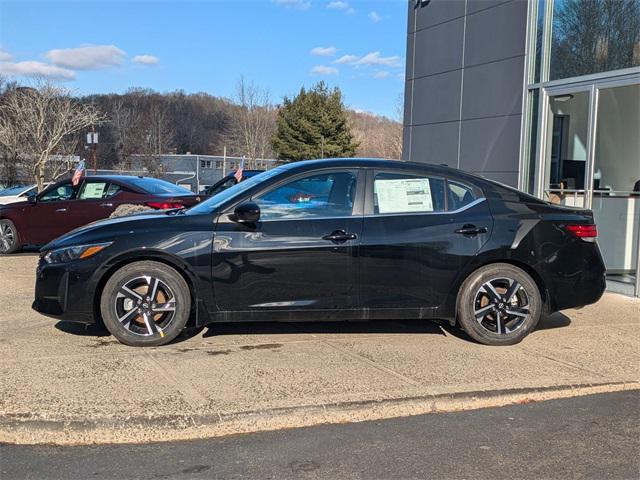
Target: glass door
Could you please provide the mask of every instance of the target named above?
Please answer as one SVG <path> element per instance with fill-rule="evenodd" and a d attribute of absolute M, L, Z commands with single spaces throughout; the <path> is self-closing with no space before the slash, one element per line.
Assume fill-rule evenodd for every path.
<path fill-rule="evenodd" d="M 548 90 L 547 95 L 546 123 L 544 135 L 545 139 L 543 151 L 543 168 L 541 173 L 542 187 L 542 198 L 553 203 L 571 206 L 586 207 L 588 203 L 589 192 L 588 183 L 590 160 L 590 134 L 592 127 L 591 114 L 591 94 L 590 90 L 565 92 Z"/>

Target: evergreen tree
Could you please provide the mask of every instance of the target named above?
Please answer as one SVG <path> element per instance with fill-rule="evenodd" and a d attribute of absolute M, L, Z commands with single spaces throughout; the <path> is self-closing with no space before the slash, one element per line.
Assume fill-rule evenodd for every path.
<path fill-rule="evenodd" d="M 277 116 L 277 130 L 273 139 L 273 147 L 279 159 L 290 161 L 297 161 L 307 159 L 339 157 L 353 157 L 358 146 L 353 137 L 345 108 L 343 104 L 341 91 L 337 88 L 330 90 L 322 80 L 308 91 L 303 87 L 294 99 L 285 98 Z"/>

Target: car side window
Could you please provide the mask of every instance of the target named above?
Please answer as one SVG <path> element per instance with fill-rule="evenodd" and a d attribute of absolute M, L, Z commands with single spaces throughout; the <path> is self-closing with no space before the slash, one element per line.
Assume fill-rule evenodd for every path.
<path fill-rule="evenodd" d="M 261 209 L 261 220 L 290 219 L 299 219 L 319 217 L 342 217 L 351 216 L 355 197 L 357 175 L 355 171 L 340 171 L 338 172 L 316 173 L 287 183 L 265 193 L 253 199 Z"/>
<path fill-rule="evenodd" d="M 235 185 L 237 182 L 236 178 L 232 176 L 229 179 L 222 183 L 218 185 L 214 188 L 207 192 L 208 195 L 214 195 L 223 191 Z"/>
<path fill-rule="evenodd" d="M 68 200 L 72 198 L 74 194 L 75 190 L 70 181 L 44 192 L 39 198 L 38 201 L 43 202 Z"/>
<path fill-rule="evenodd" d="M 88 181 L 84 183 L 78 198 L 81 200 L 104 199 L 112 197 L 120 191 L 120 187 L 116 184 L 99 181 Z"/>
<path fill-rule="evenodd" d="M 481 193 L 477 188 L 452 180 L 447 180 L 447 189 L 448 211 L 454 211 L 464 207 L 481 197 Z"/>
<path fill-rule="evenodd" d="M 445 210 L 444 179 L 427 175 L 379 172 L 374 177 L 374 214 L 427 213 L 441 212 Z"/>

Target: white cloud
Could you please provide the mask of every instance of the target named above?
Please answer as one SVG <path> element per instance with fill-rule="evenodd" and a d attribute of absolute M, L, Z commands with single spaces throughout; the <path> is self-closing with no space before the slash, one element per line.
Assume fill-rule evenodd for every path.
<path fill-rule="evenodd" d="M 21 61 L 23 62 L 11 63 L 0 63 L 0 73 L 11 75 L 26 76 L 43 76 L 56 79 L 71 80 L 75 78 L 76 74 L 71 70 L 37 61 Z"/>
<path fill-rule="evenodd" d="M 331 66 L 317 65 L 312 68 L 310 73 L 314 75 L 337 75 L 339 72 L 337 68 Z"/>
<path fill-rule="evenodd" d="M 395 56 L 385 57 L 381 56 L 380 51 L 375 51 L 377 52 L 372 52 L 366 55 L 355 62 L 355 65 L 382 65 L 390 67 L 397 67 L 401 66 L 401 60 L 399 56 Z"/>
<path fill-rule="evenodd" d="M 381 79 L 389 77 L 390 73 L 391 72 L 385 71 L 378 71 L 374 74 L 374 78 L 379 79 Z"/>
<path fill-rule="evenodd" d="M 79 70 L 92 70 L 105 68 L 120 65 L 126 56 L 125 52 L 113 45 L 86 45 L 77 48 L 63 49 L 54 49 L 46 53 L 45 57 L 57 66 Z"/>
<path fill-rule="evenodd" d="M 0 48 L 0 62 L 8 62 L 12 60 L 12 55 Z"/>
<path fill-rule="evenodd" d="M 275 4 L 285 7 L 289 8 L 293 8 L 299 10 L 309 10 L 311 6 L 311 1 L 305 0 L 273 0 Z"/>
<path fill-rule="evenodd" d="M 353 55 L 345 55 L 334 61 L 336 62 L 333 63 L 340 64 L 353 64 L 360 59 L 358 58 L 360 57 Z"/>
<path fill-rule="evenodd" d="M 398 56 L 382 57 L 379 51 L 371 52 L 364 56 L 360 57 L 353 55 L 345 55 L 336 60 L 334 63 L 341 64 L 347 64 L 357 66 L 376 66 L 399 67 L 401 66 L 401 58 Z"/>
<path fill-rule="evenodd" d="M 369 19 L 375 23 L 377 23 L 382 20 L 382 17 L 375 11 L 371 11 L 368 15 Z"/>
<path fill-rule="evenodd" d="M 311 55 L 318 56 L 333 56 L 337 53 L 337 48 L 333 46 L 329 46 L 331 47 L 317 47 L 313 48 L 310 52 Z"/>
<path fill-rule="evenodd" d="M 345 10 L 349 8 L 349 4 L 347 2 L 341 1 L 332 1 L 328 3 L 327 2 L 326 8 L 331 9 L 336 9 Z"/>
<path fill-rule="evenodd" d="M 144 55 L 139 55 L 135 56 L 132 58 L 132 62 L 143 65 L 155 65 L 159 63 L 159 58 L 155 56 L 146 54 Z"/>
<path fill-rule="evenodd" d="M 345 13 L 349 15 L 354 15 L 356 14 L 356 10 L 353 8 L 348 8 Z"/>

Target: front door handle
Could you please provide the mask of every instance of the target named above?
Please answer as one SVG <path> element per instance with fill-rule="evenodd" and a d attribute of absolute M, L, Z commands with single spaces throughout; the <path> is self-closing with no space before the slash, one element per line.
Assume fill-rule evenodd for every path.
<path fill-rule="evenodd" d="M 344 242 L 350 240 L 355 240 L 358 236 L 355 234 L 347 233 L 343 230 L 336 230 L 330 234 L 323 236 L 322 239 L 334 242 Z"/>
<path fill-rule="evenodd" d="M 474 235 L 483 234 L 488 232 L 486 231 L 488 231 L 486 227 L 477 227 L 471 224 L 467 224 L 462 227 L 462 228 L 455 230 L 455 233 L 460 234 L 473 236 Z"/>
<path fill-rule="evenodd" d="M 66 212 L 67 210 L 67 208 L 60 208 L 56 209 L 56 212 Z"/>
<path fill-rule="evenodd" d="M 102 203 L 101 206 L 104 207 L 113 207 L 113 203 Z"/>

